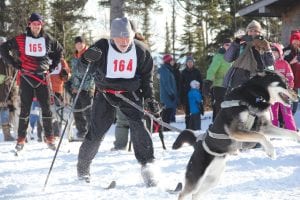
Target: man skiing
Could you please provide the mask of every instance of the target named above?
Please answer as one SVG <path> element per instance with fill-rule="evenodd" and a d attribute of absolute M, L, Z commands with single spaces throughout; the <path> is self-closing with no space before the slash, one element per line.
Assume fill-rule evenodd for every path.
<path fill-rule="evenodd" d="M 35 94 L 41 106 L 42 112 L 42 118 L 45 135 L 45 141 L 50 149 L 56 149 L 54 136 L 52 130 L 52 113 L 50 110 L 50 97 L 46 77 L 49 71 L 53 70 L 59 64 L 62 54 L 63 48 L 57 41 L 48 34 L 44 32 L 43 27 L 44 23 L 40 14 L 32 13 L 29 19 L 27 28 L 25 33 L 19 35 L 4 43 L 0 48 L 0 52 L 5 62 L 18 69 L 21 76 L 20 81 L 20 88 L 21 108 L 19 120 L 17 144 L 15 148 L 18 152 L 23 149 L 25 143 L 27 128 L 28 127 L 30 110 L 33 98 Z"/>
<path fill-rule="evenodd" d="M 80 148 L 78 157 L 77 170 L 79 179 L 89 182 L 90 176 L 90 167 L 91 163 L 98 151 L 100 144 L 103 139 L 105 134 L 115 120 L 116 107 L 118 107 L 128 120 L 131 134 L 131 140 L 134 148 L 135 156 L 138 161 L 142 166 L 142 176 L 146 185 L 150 187 L 157 184 L 152 170 L 154 159 L 153 145 L 150 133 L 146 129 L 142 121 L 143 113 L 139 111 L 115 95 L 120 93 L 131 101 L 142 107 L 142 99 L 144 98 L 153 114 L 158 115 L 159 109 L 157 102 L 153 99 L 153 86 L 152 79 L 153 61 L 149 51 L 142 42 L 133 39 L 134 35 L 128 19 L 124 17 L 114 19 L 111 24 L 111 39 L 100 39 L 89 49 L 96 49 L 102 52 L 101 57 L 91 65 L 90 73 L 94 73 L 96 88 L 96 92 L 92 108 L 91 121 L 88 132 Z M 79 64 L 86 66 L 89 48 L 83 55 Z"/>

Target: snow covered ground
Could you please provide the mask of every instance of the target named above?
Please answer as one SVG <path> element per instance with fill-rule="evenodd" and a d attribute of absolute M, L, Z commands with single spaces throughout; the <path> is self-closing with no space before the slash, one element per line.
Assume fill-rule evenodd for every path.
<path fill-rule="evenodd" d="M 0 133 L 0 200 L 60 200 L 64 199 L 73 200 L 133 200 L 156 200 L 177 199 L 177 195 L 168 193 L 164 190 L 174 188 L 178 182 L 184 182 L 185 167 L 194 148 L 187 146 L 176 151 L 172 150 L 171 146 L 178 133 L 174 132 L 164 132 L 167 149 L 163 151 L 158 134 L 153 134 L 156 161 L 156 165 L 160 174 L 160 183 L 158 187 L 146 188 L 143 183 L 140 173 L 140 166 L 137 162 L 132 152 L 124 151 L 110 151 L 113 145 L 114 137 L 114 127 L 112 127 L 103 142 L 98 153 L 91 166 L 92 179 L 90 184 L 77 181 L 76 170 L 77 156 L 80 142 L 69 143 L 64 139 L 57 157 L 45 190 L 43 191 L 44 184 L 55 152 L 46 148 L 45 144 L 33 140 L 26 144 L 24 153 L 17 158 L 12 152 L 16 142 L 3 142 L 3 137 Z M 270 160 L 261 149 L 255 149 L 230 157 L 226 170 L 221 179 L 219 184 L 207 194 L 205 199 L 212 200 L 233 200 L 237 199 L 250 200 L 295 200 L 300 198 L 300 144 L 290 140 L 273 140 L 277 154 L 277 160 Z M 108 190 L 104 189 L 112 180 L 116 180 L 117 184 L 116 188 Z M 178 116 L 178 123 L 171 124 L 181 129 L 184 127 L 182 116 Z M 204 130 L 208 125 L 210 120 L 206 120 L 202 123 Z M 297 113 L 296 115 L 298 127 L 300 121 Z"/>

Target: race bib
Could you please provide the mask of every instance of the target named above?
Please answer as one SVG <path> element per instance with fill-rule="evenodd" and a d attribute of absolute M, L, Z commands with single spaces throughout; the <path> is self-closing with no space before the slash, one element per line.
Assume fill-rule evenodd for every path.
<path fill-rule="evenodd" d="M 137 65 L 137 61 L 136 50 L 134 43 L 130 51 L 125 53 L 121 53 L 117 51 L 112 47 L 110 43 L 109 44 L 109 49 L 107 59 L 107 70 L 106 77 L 109 78 L 120 78 L 129 79 L 134 77 L 136 72 Z"/>
<path fill-rule="evenodd" d="M 28 36 L 26 37 L 25 46 L 25 54 L 29 56 L 38 57 L 42 57 L 46 55 L 46 45 L 45 38 L 43 37 L 37 38 L 33 38 Z"/>

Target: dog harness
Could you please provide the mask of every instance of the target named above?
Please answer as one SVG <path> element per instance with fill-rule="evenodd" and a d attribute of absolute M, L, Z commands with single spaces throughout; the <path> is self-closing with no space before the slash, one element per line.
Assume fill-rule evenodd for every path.
<path fill-rule="evenodd" d="M 228 154 L 229 154 L 228 152 L 222 153 L 218 153 L 211 150 L 208 146 L 205 141 L 205 136 L 207 135 L 205 135 L 203 140 L 202 141 L 202 145 L 205 151 L 211 155 L 218 157 L 224 157 Z"/>
<path fill-rule="evenodd" d="M 227 101 L 223 101 L 221 104 L 221 108 L 226 108 L 240 106 L 245 106 L 249 107 L 249 104 L 240 100 L 231 100 Z M 252 127 L 254 123 L 256 117 L 256 113 L 250 106 L 248 118 L 245 123 L 245 128 L 248 130 L 250 130 Z"/>
<path fill-rule="evenodd" d="M 223 157 L 231 153 L 227 152 L 223 153 L 218 153 L 211 150 L 208 146 L 205 141 L 205 137 L 208 136 L 215 139 L 222 139 L 220 140 L 232 139 L 226 134 L 221 134 L 212 132 L 208 130 L 207 131 L 202 141 L 202 145 L 205 151 L 210 154 L 214 156 Z M 231 100 L 227 101 L 223 101 L 221 104 L 221 108 L 227 108 L 239 106 L 248 106 L 249 108 L 249 104 L 240 100 Z M 251 129 L 254 123 L 256 116 L 255 112 L 254 110 L 250 108 L 248 118 L 245 123 L 245 128 L 249 130 Z"/>

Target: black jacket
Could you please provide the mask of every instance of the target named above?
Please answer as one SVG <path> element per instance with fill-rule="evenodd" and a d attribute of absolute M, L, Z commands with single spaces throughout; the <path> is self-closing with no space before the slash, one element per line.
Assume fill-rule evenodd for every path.
<path fill-rule="evenodd" d="M 100 39 L 93 45 L 90 48 L 96 47 L 102 51 L 101 58 L 93 63 L 89 72 L 93 74 L 97 90 L 109 89 L 116 90 L 123 90 L 131 92 L 134 91 L 141 90 L 143 98 L 153 98 L 153 60 L 150 52 L 143 43 L 137 40 L 133 40 L 136 48 L 137 60 L 137 67 L 136 72 L 134 77 L 130 79 L 118 78 L 107 78 L 105 77 L 107 69 L 106 70 L 107 64 L 107 58 L 109 47 L 109 40 L 105 39 Z M 80 64 L 86 68 L 87 62 L 84 58 L 84 53 L 83 55 Z M 118 51 L 118 49 L 112 44 L 113 48 Z"/>

